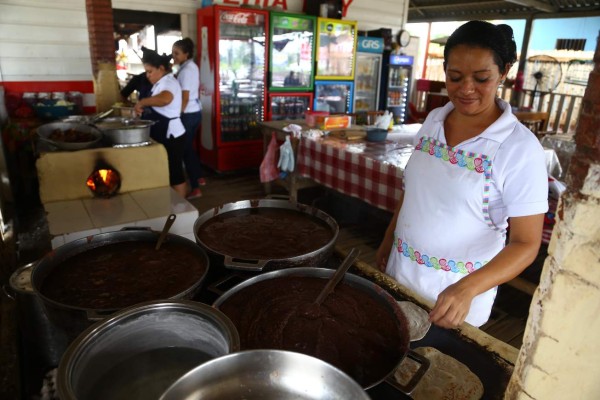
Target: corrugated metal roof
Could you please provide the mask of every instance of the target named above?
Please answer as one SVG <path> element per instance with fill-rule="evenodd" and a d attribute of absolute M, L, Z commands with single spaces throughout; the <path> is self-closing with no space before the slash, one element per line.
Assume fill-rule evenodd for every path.
<path fill-rule="evenodd" d="M 408 22 L 464 21 L 473 19 L 490 20 L 496 19 L 557 18 L 592 16 L 600 16 L 600 0 L 519 0 L 489 1 L 467 0 L 409 0 Z"/>

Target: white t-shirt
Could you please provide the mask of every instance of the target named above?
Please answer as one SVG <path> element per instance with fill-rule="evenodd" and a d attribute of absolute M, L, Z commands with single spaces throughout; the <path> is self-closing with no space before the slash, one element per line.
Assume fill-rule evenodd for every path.
<path fill-rule="evenodd" d="M 186 61 L 181 65 L 178 73 L 177 74 L 177 79 L 183 91 L 189 91 L 189 98 L 184 113 L 189 113 L 201 111 L 201 105 L 199 101 L 199 68 L 191 59 Z"/>
<path fill-rule="evenodd" d="M 151 95 L 154 96 L 164 91 L 170 92 L 173 96 L 171 103 L 161 107 L 153 106 L 152 108 L 157 112 L 167 118 L 171 119 L 168 126 L 168 130 L 166 136 L 175 138 L 185 134 L 185 129 L 179 117 L 181 112 L 182 99 L 181 88 L 178 82 L 173 75 L 170 73 L 161 78 L 160 80 L 153 85 Z"/>
<path fill-rule="evenodd" d="M 491 185 L 489 195 L 489 209 L 490 217 L 495 226 L 504 230 L 508 226 L 507 218 L 540 214 L 547 212 L 548 208 L 548 174 L 546 169 L 545 154 L 540 142 L 532 132 L 519 122 L 512 112 L 510 105 L 502 99 L 495 100 L 504 113 L 481 134 L 462 143 L 455 147 L 463 150 L 477 153 L 490 154 L 486 149 L 494 147 L 491 142 L 501 143 L 492 161 Z M 416 137 L 417 142 L 421 136 L 426 135 L 447 144 L 444 131 L 444 121 L 446 117 L 454 107 L 452 103 L 448 103 L 443 107 L 433 110 L 428 116 Z"/>

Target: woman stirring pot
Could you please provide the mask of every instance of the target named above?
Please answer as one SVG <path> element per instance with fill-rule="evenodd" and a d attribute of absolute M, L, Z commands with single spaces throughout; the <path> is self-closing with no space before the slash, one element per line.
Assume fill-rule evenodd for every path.
<path fill-rule="evenodd" d="M 457 29 L 448 39 L 444 52 L 444 64 L 449 103 L 429 114 L 417 136 L 419 140 L 404 172 L 404 192 L 376 255 L 379 267 L 403 285 L 435 304 L 430 313 L 430 321 L 447 328 L 456 327 L 464 321 L 479 327 L 488 320 L 498 286 L 520 274 L 536 257 L 541 241 L 544 214 L 548 208 L 547 198 L 548 188 L 544 151 L 534 134 L 522 125 L 512 113 L 510 105 L 496 96 L 497 90 L 516 59 L 516 47 L 510 26 L 492 24 L 481 21 L 470 21 Z M 510 233 L 506 242 L 508 222 L 510 220 Z"/>
<path fill-rule="evenodd" d="M 154 51 L 145 49 L 142 61 L 148 79 L 152 85 L 151 96 L 138 101 L 134 108 L 137 115 L 141 115 L 146 110 L 143 117 L 157 122 L 151 128 L 150 137 L 165 146 L 168 158 L 170 186 L 185 199 L 186 193 L 185 175 L 183 169 L 183 155 L 185 143 L 184 135 L 185 129 L 180 118 L 182 103 L 181 87 L 170 71 L 170 56 L 160 55 Z"/>

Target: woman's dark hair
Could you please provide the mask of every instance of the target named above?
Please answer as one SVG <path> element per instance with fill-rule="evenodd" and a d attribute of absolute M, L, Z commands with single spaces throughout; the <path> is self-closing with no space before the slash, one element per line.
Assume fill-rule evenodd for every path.
<path fill-rule="evenodd" d="M 516 48 L 516 44 L 514 40 L 512 28 L 505 24 L 495 25 L 488 22 L 475 20 L 467 22 L 455 30 L 448 39 L 444 49 L 444 67 L 447 65 L 449 54 L 455 46 L 464 45 L 478 47 L 492 50 L 495 64 L 499 67 L 501 75 L 517 60 Z"/>
<path fill-rule="evenodd" d="M 188 54 L 188 59 L 192 59 L 194 54 L 194 44 L 192 40 L 188 37 L 177 41 L 172 45 L 178 48 L 184 53 Z"/>
<path fill-rule="evenodd" d="M 167 72 L 171 71 L 171 66 L 170 62 L 171 58 L 171 55 L 165 55 L 167 54 L 159 55 L 156 51 L 143 47 L 142 48 L 143 55 L 142 57 L 142 61 L 144 64 L 148 64 L 156 68 L 163 66 Z"/>

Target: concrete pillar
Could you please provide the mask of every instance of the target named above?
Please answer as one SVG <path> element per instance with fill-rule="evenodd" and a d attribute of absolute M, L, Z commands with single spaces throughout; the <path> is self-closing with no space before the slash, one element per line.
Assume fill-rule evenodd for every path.
<path fill-rule="evenodd" d="M 504 399 L 522 400 L 573 399 L 600 399 L 600 339 L 600 319 L 598 315 L 600 311 L 600 36 L 594 57 L 595 67 L 590 76 L 583 100 L 582 111 L 575 137 L 577 148 L 570 165 L 567 177 L 567 190 L 562 196 L 558 207 L 556 223 L 539 285 L 533 298 L 522 347 Z"/>

